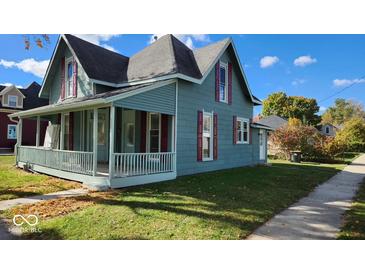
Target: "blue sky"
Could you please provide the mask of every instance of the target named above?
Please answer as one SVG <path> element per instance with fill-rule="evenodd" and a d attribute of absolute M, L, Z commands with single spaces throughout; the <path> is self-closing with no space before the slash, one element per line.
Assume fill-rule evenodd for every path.
<path fill-rule="evenodd" d="M 365 73 L 365 35 L 231 35 L 227 34 L 221 35 L 198 35 L 178 35 L 178 38 L 191 47 L 197 48 L 222 39 L 229 36 L 233 38 L 250 86 L 253 93 L 262 100 L 275 91 L 284 91 L 290 95 L 299 95 L 317 99 L 323 110 L 332 104 L 337 97 L 352 99 L 365 104 L 365 80 L 360 79 Z M 32 43 L 32 50 L 24 50 L 23 35 L 0 35 L 0 84 L 9 83 L 25 87 L 33 81 L 42 82 L 42 77 L 52 54 L 58 35 L 50 35 L 51 43 L 42 49 L 38 48 Z M 82 37 L 94 43 L 119 52 L 127 56 L 131 56 L 149 44 L 153 35 L 82 35 Z M 321 102 L 321 100 L 337 92 L 354 82 L 358 83 L 335 97 Z M 260 107 L 255 110 L 256 114 L 260 111 Z"/>

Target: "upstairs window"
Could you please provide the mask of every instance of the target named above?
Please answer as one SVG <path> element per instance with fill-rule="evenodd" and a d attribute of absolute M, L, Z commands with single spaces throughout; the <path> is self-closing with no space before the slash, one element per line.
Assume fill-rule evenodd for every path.
<path fill-rule="evenodd" d="M 245 144 L 249 143 L 249 119 L 241 118 L 237 118 L 236 126 L 237 134 L 237 138 L 236 143 L 239 144 Z"/>
<path fill-rule="evenodd" d="M 330 132 L 329 126 L 326 126 L 325 130 L 326 134 L 329 134 Z"/>
<path fill-rule="evenodd" d="M 66 73 L 65 77 L 66 83 L 66 98 L 72 97 L 73 95 L 73 72 L 74 74 L 73 67 L 73 58 L 71 58 L 67 60 L 66 65 Z"/>
<path fill-rule="evenodd" d="M 8 98 L 8 106 L 11 107 L 15 107 L 13 108 L 17 107 L 17 99 L 18 97 L 13 95 L 9 95 Z"/>
<path fill-rule="evenodd" d="M 227 103 L 228 101 L 228 64 L 226 63 L 220 62 L 219 69 L 219 101 Z"/>

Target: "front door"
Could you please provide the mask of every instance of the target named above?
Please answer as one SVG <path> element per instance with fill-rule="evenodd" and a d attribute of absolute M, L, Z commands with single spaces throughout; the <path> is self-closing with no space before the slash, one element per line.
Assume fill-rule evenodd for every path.
<path fill-rule="evenodd" d="M 259 143 L 260 153 L 259 151 L 260 155 L 260 160 L 265 160 L 266 156 L 266 134 L 264 130 L 260 129 L 259 134 Z"/>
<path fill-rule="evenodd" d="M 124 110 L 123 108 L 122 117 L 122 144 L 123 152 L 126 153 L 134 153 L 135 151 L 135 110 Z"/>

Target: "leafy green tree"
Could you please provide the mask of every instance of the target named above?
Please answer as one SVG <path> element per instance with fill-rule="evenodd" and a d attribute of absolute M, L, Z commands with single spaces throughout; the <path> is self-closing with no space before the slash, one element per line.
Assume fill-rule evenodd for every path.
<path fill-rule="evenodd" d="M 304 96 L 288 96 L 283 92 L 277 92 L 269 95 L 268 98 L 263 101 L 263 110 L 262 112 L 263 116 L 276 115 L 287 119 L 290 118 L 296 118 L 300 120 L 304 124 L 314 125 L 319 124 L 320 118 L 316 113 L 319 111 L 319 107 L 315 99 L 303 97 Z"/>
<path fill-rule="evenodd" d="M 359 103 L 354 101 L 338 98 L 340 99 L 336 99 L 335 104 L 327 109 L 323 115 L 322 116 L 322 123 L 328 123 L 336 125 L 341 125 L 353 118 L 365 118 L 365 112 L 363 106 Z"/>
<path fill-rule="evenodd" d="M 353 118 L 344 123 L 344 124 L 343 128 L 337 133 L 335 138 L 340 141 L 344 143 L 349 147 L 353 146 L 355 144 L 365 144 L 365 120 L 361 118 Z"/>

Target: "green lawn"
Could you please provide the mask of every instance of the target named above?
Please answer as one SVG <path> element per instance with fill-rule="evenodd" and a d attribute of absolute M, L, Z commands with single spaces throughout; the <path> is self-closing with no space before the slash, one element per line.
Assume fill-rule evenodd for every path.
<path fill-rule="evenodd" d="M 4 200 L 17 198 L 22 197 L 48 193 L 68 189 L 81 187 L 81 184 L 64 180 L 58 179 L 53 178 L 45 175 L 35 174 L 29 173 L 15 167 L 15 156 L 0 156 L 0 200 Z"/>
<path fill-rule="evenodd" d="M 95 198 L 89 196 L 85 199 L 94 199 L 94 204 L 87 207 L 77 206 L 77 210 L 70 213 L 63 209 L 66 215 L 48 218 L 40 218 L 39 233 L 28 234 L 22 237 L 37 239 L 242 239 L 246 237 L 256 228 L 273 216 L 310 192 L 316 186 L 329 178 L 342 169 L 345 165 L 313 164 L 309 163 L 297 164 L 274 160 L 271 167 L 248 167 L 184 177 L 179 178 L 173 181 L 125 189 Z M 10 218 L 11 212 L 6 212 Z"/>
<path fill-rule="evenodd" d="M 338 239 L 346 239 L 365 240 L 365 178 L 358 191 L 353 203 L 351 209 L 345 213 L 344 224 L 339 235 Z"/>

